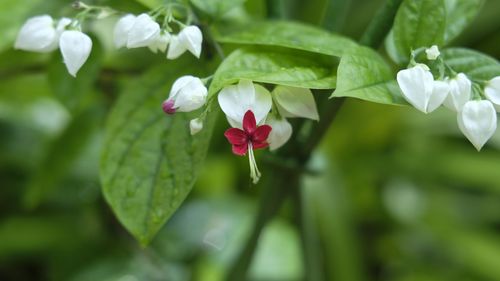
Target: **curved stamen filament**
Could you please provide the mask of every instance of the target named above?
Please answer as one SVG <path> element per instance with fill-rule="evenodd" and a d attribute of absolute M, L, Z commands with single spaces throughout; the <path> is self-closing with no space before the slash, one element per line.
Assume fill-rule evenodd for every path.
<path fill-rule="evenodd" d="M 261 176 L 261 174 L 259 170 L 258 171 L 257 163 L 256 163 L 253 151 L 252 143 L 250 142 L 249 141 L 248 148 L 249 161 L 250 169 L 250 175 L 252 179 L 253 184 L 257 184 Z"/>

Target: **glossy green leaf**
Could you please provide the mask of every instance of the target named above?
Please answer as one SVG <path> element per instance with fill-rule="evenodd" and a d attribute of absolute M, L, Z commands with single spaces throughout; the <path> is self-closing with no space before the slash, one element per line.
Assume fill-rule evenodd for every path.
<path fill-rule="evenodd" d="M 262 22 L 253 22 L 240 25 L 227 25 L 217 27 L 214 32 L 215 39 L 219 42 L 224 43 L 251 45 L 256 45 L 277 46 L 295 49 L 327 55 L 336 56 L 340 57 L 351 48 L 358 46 L 355 42 L 345 37 L 331 33 L 322 29 L 307 25 L 293 22 L 281 21 L 264 21 Z"/>
<path fill-rule="evenodd" d="M 452 40 L 457 36 L 472 22 L 478 13 L 484 1 L 482 0 L 445 0 L 446 9 L 447 13 L 446 20 L 446 28 L 444 38 L 445 42 L 448 42 Z"/>
<path fill-rule="evenodd" d="M 488 80 L 496 76 L 500 76 L 500 63 L 495 59 L 489 56 L 476 51 L 464 48 L 451 48 L 443 51 L 442 56 L 446 63 L 452 67 L 455 72 L 462 72 L 475 79 L 484 80 Z"/>
<path fill-rule="evenodd" d="M 407 104 L 404 99 L 395 80 L 395 74 L 393 74 L 390 67 L 379 54 L 369 48 L 361 47 L 349 54 L 342 57 L 338 70 L 337 88 L 331 97 L 352 97 L 373 102 L 387 104 Z"/>
<path fill-rule="evenodd" d="M 276 84 L 305 88 L 320 89 L 331 89 L 335 88 L 336 79 L 334 62 L 330 58 L 330 63 L 328 63 L 328 57 L 325 58 L 306 53 L 288 52 L 285 50 L 264 50 L 238 49 L 229 55 L 219 67 L 214 76 L 210 89 L 212 95 L 227 85 L 235 83 L 242 79 L 248 79 L 256 82 Z"/>
<path fill-rule="evenodd" d="M 234 8 L 243 5 L 246 0 L 189 0 L 195 7 L 203 12 L 213 18 L 220 18 L 230 11 Z"/>
<path fill-rule="evenodd" d="M 446 12 L 444 0 L 405 0 L 401 5 L 395 18 L 393 29 L 393 43 L 397 54 L 392 56 L 398 58 L 403 55 L 404 61 L 408 61 L 412 50 L 433 45 L 442 45 L 444 41 L 444 37 L 446 24 Z"/>
<path fill-rule="evenodd" d="M 196 71 L 192 59 L 190 64 L 177 61 L 162 65 L 146 73 L 144 77 L 128 85 L 115 106 L 109 118 L 107 126 L 107 134 L 104 146 L 101 165 L 101 180 L 105 198 L 122 224 L 144 245 L 148 244 L 157 232 L 176 210 L 187 196 L 195 182 L 200 167 L 206 155 L 216 113 L 211 113 L 205 122 L 204 129 L 194 137 L 190 135 L 189 120 L 195 118 L 197 114 L 178 113 L 171 116 L 165 115 L 161 108 L 162 101 L 166 98 L 175 78 L 187 74 L 199 75 L 200 70 Z"/>

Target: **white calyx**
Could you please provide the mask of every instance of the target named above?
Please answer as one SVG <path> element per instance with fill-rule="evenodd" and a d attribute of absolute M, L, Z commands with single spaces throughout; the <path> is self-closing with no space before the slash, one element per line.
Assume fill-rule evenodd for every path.
<path fill-rule="evenodd" d="M 166 113 L 175 113 L 176 111 L 183 112 L 188 112 L 193 111 L 200 108 L 205 104 L 208 92 L 206 87 L 200 79 L 196 77 L 187 75 L 179 78 L 175 81 L 170 92 L 169 98 L 164 102 L 163 108 Z"/>
<path fill-rule="evenodd" d="M 253 83 L 249 80 L 242 80 L 236 85 L 225 86 L 220 92 L 218 96 L 218 101 L 222 110 L 226 115 L 228 121 L 232 127 L 242 128 L 242 121 L 245 113 L 250 110 L 254 113 L 257 124 L 262 124 L 265 120 L 272 106 L 272 100 L 271 95 L 268 90 L 261 86 Z"/>
<path fill-rule="evenodd" d="M 440 106 L 448 95 L 449 89 L 448 84 L 442 81 L 435 81 L 432 74 L 426 65 L 418 64 L 411 68 L 399 71 L 397 75 L 397 81 L 405 99 L 412 105 L 419 110 L 425 113 L 432 112 Z"/>
<path fill-rule="evenodd" d="M 69 30 L 62 32 L 59 42 L 59 45 L 64 62 L 68 71 L 72 76 L 76 77 L 76 74 L 89 57 L 91 50 L 92 46 L 92 42 L 89 36 L 79 31 L 73 30 Z"/>
<path fill-rule="evenodd" d="M 440 56 L 440 52 L 438 47 L 436 44 L 425 50 L 426 56 L 428 60 L 435 60 Z"/>
<path fill-rule="evenodd" d="M 496 112 L 491 102 L 487 100 L 472 100 L 467 102 L 457 116 L 458 125 L 463 134 L 465 135 L 478 151 L 479 151 L 488 140 L 495 132 L 497 125 L 497 119 Z"/>
<path fill-rule="evenodd" d="M 158 23 L 154 20 L 147 14 L 143 13 L 136 17 L 128 33 L 127 40 L 127 48 L 133 48 L 146 47 L 155 42 L 160 33 L 160 27 Z"/>
<path fill-rule="evenodd" d="M 487 83 L 484 89 L 484 93 L 487 99 L 491 101 L 494 105 L 497 111 L 500 112 L 500 76 L 496 76 L 498 77 L 495 77 L 489 81 Z"/>
<path fill-rule="evenodd" d="M 449 93 L 444 102 L 445 106 L 450 109 L 457 112 L 460 111 L 467 101 L 468 102 L 471 98 L 472 94 L 471 93 L 471 82 L 464 73 L 459 73 L 457 76 L 451 79 L 445 79 L 449 87 Z"/>

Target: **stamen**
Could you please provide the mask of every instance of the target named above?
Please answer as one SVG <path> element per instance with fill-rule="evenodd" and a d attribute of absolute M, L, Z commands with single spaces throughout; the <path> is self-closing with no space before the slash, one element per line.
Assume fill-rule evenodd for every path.
<path fill-rule="evenodd" d="M 250 169 L 250 175 L 252 179 L 253 184 L 257 184 L 261 176 L 261 174 L 259 170 L 258 171 L 257 163 L 256 163 L 253 151 L 252 143 L 250 142 L 249 141 L 248 148 L 249 161 Z"/>

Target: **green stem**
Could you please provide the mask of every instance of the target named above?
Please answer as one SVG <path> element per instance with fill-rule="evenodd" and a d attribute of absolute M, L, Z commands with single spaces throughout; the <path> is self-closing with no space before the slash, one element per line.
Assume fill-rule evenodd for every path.
<path fill-rule="evenodd" d="M 379 46 L 383 41 L 388 32 L 391 28 L 394 20 L 394 18 L 400 5 L 403 0 L 387 0 L 383 7 L 378 11 L 368 26 L 367 29 L 361 38 L 360 41 L 361 44 L 375 48 Z"/>
<path fill-rule="evenodd" d="M 275 19 L 280 19 L 285 18 L 285 9 L 284 0 L 267 0 L 266 3 L 267 12 L 268 18 Z"/>
<path fill-rule="evenodd" d="M 341 31 L 347 17 L 350 6 L 351 0 L 330 0 L 326 1 L 322 23 L 324 28 L 330 31 L 337 32 Z"/>

